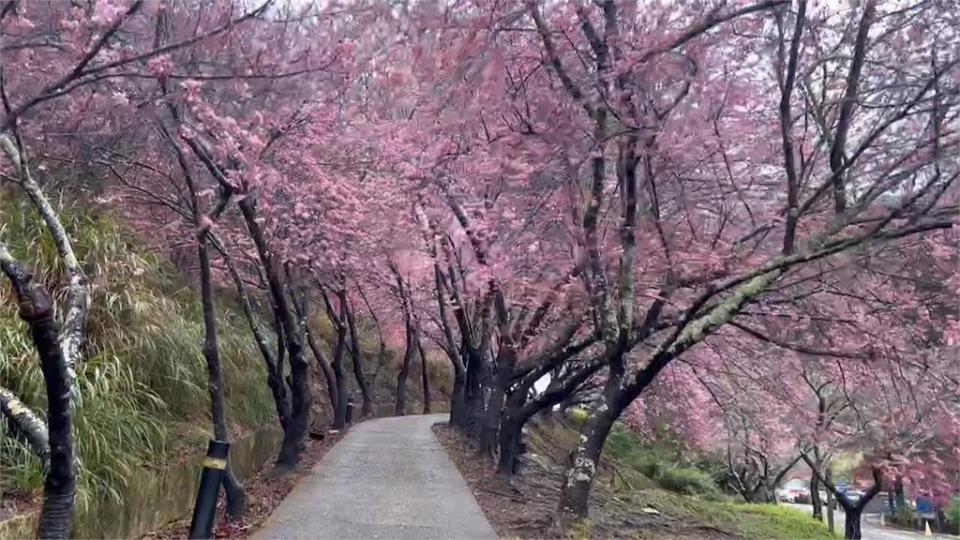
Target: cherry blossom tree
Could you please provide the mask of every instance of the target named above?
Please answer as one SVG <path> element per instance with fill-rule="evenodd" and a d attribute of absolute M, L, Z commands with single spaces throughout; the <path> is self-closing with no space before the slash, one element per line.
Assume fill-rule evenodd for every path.
<path fill-rule="evenodd" d="M 123 36 L 138 32 L 151 17 L 142 1 L 127 3 L 104 1 L 82 5 L 5 2 L 0 12 L 4 59 L 0 74 L 0 88 L 4 109 L 0 139 L 10 166 L 3 174 L 20 187 L 35 208 L 53 240 L 67 274 L 66 301 L 58 310 L 48 293 L 32 281 L 32 275 L 18 263 L 4 246 L 4 268 L 20 298 L 23 316 L 32 326 L 49 394 L 49 464 L 39 531 L 40 537 L 67 537 L 75 487 L 72 441 L 71 398 L 79 398 L 74 389 L 75 368 L 83 352 L 88 294 L 83 270 L 45 189 L 33 175 L 30 147 L 40 147 L 38 171 L 47 170 L 47 134 L 52 126 L 65 125 L 68 133 L 88 119 L 108 133 L 117 133 L 118 114 L 95 115 L 91 110 L 127 105 L 127 100 L 111 81 L 126 77 L 127 68 L 140 66 L 165 54 L 219 35 L 264 9 L 265 5 L 237 19 L 228 15 L 226 23 L 207 28 L 186 40 L 160 46 L 147 42 L 124 42 Z M 10 409 L 12 419 L 26 421 L 25 426 L 36 432 L 37 421 L 17 408 Z M 59 146 L 63 150 L 90 149 L 69 142 Z M 14 64 L 18 66 L 16 74 L 5 68 Z M 60 313 L 59 320 L 53 318 L 54 311 Z"/>
<path fill-rule="evenodd" d="M 876 4 L 846 14 L 806 13 L 806 5 L 756 4 L 737 9 L 717 7 L 707 12 L 656 19 L 608 1 L 595 8 L 543 9 L 531 1 L 527 6 L 558 87 L 585 112 L 595 127 L 592 167 L 592 189 L 583 222 L 587 283 L 610 365 L 603 403 L 590 415 L 560 505 L 576 515 L 585 515 L 588 490 L 604 440 L 614 419 L 653 382 L 663 368 L 743 313 L 744 309 L 845 253 L 881 250 L 883 243 L 952 226 L 950 189 L 957 171 L 944 172 L 941 122 L 947 106 L 943 87 L 956 62 L 934 58 L 928 46 L 897 50 L 904 63 L 918 67 L 910 76 L 864 63 L 868 55 L 888 54 L 895 40 L 909 31 L 902 12 L 878 18 Z M 674 314 L 679 320 L 670 329 L 652 335 L 651 350 L 634 375 L 627 376 L 626 342 L 634 331 L 637 277 L 650 277 L 655 296 L 643 318 L 649 323 Z M 621 222 L 617 282 L 609 280 L 597 227 L 606 196 L 607 160 L 615 162 Z M 648 234 L 664 268 L 663 273 L 638 270 L 633 254 L 640 236 Z M 717 187 L 730 190 L 731 197 L 698 200 L 697 205 L 714 210 L 695 212 L 688 199 L 702 190 L 686 180 L 715 175 Z M 882 88 L 885 98 L 875 107 L 853 114 L 858 97 Z M 754 52 L 756 62 L 733 66 L 727 60 L 731 45 Z M 804 37 L 822 46 L 850 52 L 843 62 L 804 45 Z M 767 126 L 779 126 L 782 149 L 759 144 Z M 705 136 L 717 141 L 717 150 L 704 155 L 685 142 Z M 743 121 L 749 121 L 735 148 L 723 135 Z M 940 25 L 938 14 L 918 7 L 910 14 Z M 760 75 L 760 62 L 773 63 L 774 87 Z M 595 61 L 587 66 L 570 61 L 575 48 Z M 740 40 L 749 26 L 766 38 Z M 631 37 L 666 36 L 653 43 L 631 42 Z M 883 25 L 882 39 L 868 39 L 874 24 Z M 797 125 L 796 119 L 809 118 L 818 113 L 821 123 Z M 640 79 L 636 66 L 660 68 Z M 660 102 L 646 96 L 656 85 L 662 88 Z M 760 47 L 772 41 L 776 53 L 770 59 Z M 800 85 L 806 85 L 801 105 L 792 100 Z M 714 250 L 712 256 L 700 259 L 697 245 Z M 674 249 L 680 237 L 686 240 L 685 251 Z M 856 16 L 838 28 L 834 19 Z M 696 161 L 715 162 L 715 173 Z M 738 67 L 742 70 L 736 82 L 728 78 Z M 834 194 L 832 207 L 825 204 L 827 192 Z M 562 48 L 554 34 L 567 35 Z M 803 129 L 803 138 L 795 140 L 794 129 Z M 668 217 L 661 208 L 666 203 L 672 210 Z M 905 86 L 903 76 L 916 83 Z"/>
<path fill-rule="evenodd" d="M 402 342 L 406 350 L 398 379 L 396 410 L 404 413 L 408 371 L 419 354 L 427 397 L 426 352 L 442 351 L 453 373 L 450 422 L 478 439 L 484 457 L 498 456 L 500 473 L 513 473 L 522 427 L 535 414 L 598 387 L 563 486 L 560 509 L 564 521 L 584 517 L 600 454 L 614 421 L 661 422 L 690 447 L 727 446 L 731 481 L 747 500 L 767 499 L 788 466 L 804 459 L 827 487 L 829 457 L 839 450 L 863 448 L 876 478 L 908 477 L 932 492 L 944 492 L 944 462 L 957 435 L 956 390 L 947 359 L 960 339 L 960 324 L 949 306 L 960 279 L 944 262 L 956 260 L 958 72 L 958 11 L 930 2 L 835 5 L 783 0 L 670 4 L 615 0 L 560 2 L 246 3 L 224 0 L 159 3 L 101 0 L 91 3 L 3 2 L 3 179 L 23 192 L 52 236 L 67 273 L 65 302 L 41 336 L 61 349 L 41 360 L 51 366 L 48 388 L 68 387 L 82 352 L 86 296 L 83 271 L 48 199 L 54 191 L 82 185 L 78 172 L 40 181 L 32 176 L 52 165 L 105 177 L 100 188 L 123 193 L 121 207 L 161 251 L 188 242 L 198 257 L 215 432 L 226 437 L 218 386 L 213 285 L 222 279 L 235 287 L 265 365 L 284 439 L 277 465 L 295 466 L 310 422 L 310 351 L 326 384 L 336 427 L 344 427 L 351 374 L 363 400 L 361 415 L 372 414 L 374 379 L 366 372 L 360 334 L 370 321 L 378 335 L 377 365 L 385 364 L 387 343 Z M 0 391 L 0 408 L 41 452 L 50 448 L 50 496 L 72 499 L 69 400 L 52 400 L 48 444 L 38 419 Z M 20 295 L 48 315 L 44 298 L 18 261 L 5 256 L 4 269 Z M 309 323 L 322 311 L 336 334 L 328 351 Z M 268 300 L 272 328 L 261 328 L 255 310 L 259 293 Z M 851 505 L 846 535 L 857 537 L 859 517 Z M 66 530 L 62 517 L 48 533 L 56 537 Z"/>

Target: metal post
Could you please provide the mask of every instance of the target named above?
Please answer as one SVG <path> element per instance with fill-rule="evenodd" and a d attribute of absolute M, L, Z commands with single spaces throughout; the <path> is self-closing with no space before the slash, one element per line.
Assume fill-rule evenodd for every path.
<path fill-rule="evenodd" d="M 189 539 L 208 539 L 212 538 L 215 516 L 216 504 L 227 463 L 229 443 L 223 441 L 211 440 L 209 444 L 207 454 L 203 464 L 200 483 L 189 533 Z"/>

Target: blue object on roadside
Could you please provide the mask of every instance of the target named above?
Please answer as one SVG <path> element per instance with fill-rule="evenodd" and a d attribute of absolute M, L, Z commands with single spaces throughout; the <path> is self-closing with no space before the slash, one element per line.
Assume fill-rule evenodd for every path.
<path fill-rule="evenodd" d="M 846 493 L 848 489 L 848 485 L 846 481 L 840 481 L 835 484 L 835 486 L 838 492 L 842 493 Z"/>
<path fill-rule="evenodd" d="M 921 496 L 916 498 L 916 513 L 931 513 L 936 511 L 936 507 L 930 497 Z"/>

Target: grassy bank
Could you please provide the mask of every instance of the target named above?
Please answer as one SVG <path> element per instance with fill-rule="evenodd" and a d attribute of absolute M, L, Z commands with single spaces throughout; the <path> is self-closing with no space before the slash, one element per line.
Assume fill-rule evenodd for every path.
<path fill-rule="evenodd" d="M 798 510 L 773 504 L 748 504 L 720 491 L 709 474 L 694 467 L 678 467 L 670 454 L 673 450 L 646 443 L 624 426 L 616 424 L 605 446 L 601 467 L 595 483 L 591 520 L 580 525 L 571 532 L 574 537 L 604 536 L 615 529 L 626 537 L 647 538 L 684 538 L 688 537 L 761 539 L 778 538 L 805 539 L 833 539 L 826 526 Z M 578 419 L 574 413 L 574 418 L 538 422 L 528 435 L 528 443 L 531 451 L 551 458 L 555 463 L 563 464 L 578 440 L 579 434 L 574 427 Z"/>
<path fill-rule="evenodd" d="M 204 331 L 196 286 L 167 260 L 149 251 L 128 225 L 110 213 L 95 211 L 90 204 L 61 204 L 60 215 L 87 276 L 91 293 L 85 353 L 78 369 L 78 399 L 75 412 L 75 439 L 79 479 L 77 504 L 84 505 L 105 498 L 117 499 L 130 470 L 140 467 L 155 468 L 201 450 L 210 436 L 206 366 L 201 349 Z M 275 421 L 275 410 L 261 359 L 232 288 L 225 287 L 217 291 L 218 324 L 228 420 L 235 436 Z M 43 377 L 26 327 L 17 316 L 16 303 L 5 279 L 0 282 L 0 384 L 9 389 L 43 418 L 46 406 Z M 52 242 L 31 209 L 8 196 L 0 198 L 0 220 L 3 238 L 18 259 L 29 265 L 45 284 L 56 288 L 63 283 L 63 270 Z M 0 491 L 19 500 L 35 498 L 43 485 L 43 467 L 26 446 L 9 434 L 7 424 L 0 422 Z M 380 411 L 392 410 L 400 355 L 390 349 L 373 387 Z M 379 363 L 378 342 L 371 323 L 358 313 L 365 369 L 369 380 Z M 443 404 L 449 391 L 449 366 L 438 357 L 429 363 L 434 403 Z M 331 416 L 319 373 L 313 374 L 314 418 L 320 426 Z M 411 413 L 421 411 L 420 368 L 417 361 L 407 382 Z M 328 322 L 316 309 L 310 326 L 323 338 L 334 339 Z M 348 383 L 359 406 L 359 396 L 351 368 L 347 367 Z M 308 351 L 312 369 L 316 370 L 313 358 Z"/>
<path fill-rule="evenodd" d="M 75 414 L 75 435 L 79 477 L 78 504 L 87 504 L 95 498 L 115 497 L 129 469 L 155 465 L 201 445 L 208 436 L 206 370 L 200 347 L 203 336 L 199 302 L 193 289 L 170 263 L 145 250 L 142 243 L 120 221 L 109 215 L 81 210 L 79 206 L 65 205 L 60 212 L 91 286 L 88 337 L 83 363 L 78 366 L 78 396 Z M 272 420 L 273 408 L 260 359 L 241 314 L 228 296 L 218 306 L 228 419 L 236 432 L 252 428 Z M 45 407 L 45 392 L 38 362 L 24 324 L 19 319 L 6 281 L 0 287 L 0 384 L 12 390 L 42 417 Z M 51 240 L 35 219 L 32 209 L 7 198 L 0 201 L 4 238 L 16 256 L 29 265 L 46 284 L 61 284 L 62 270 Z M 4 468 L 2 490 L 27 493 L 39 491 L 44 477 L 41 464 L 24 445 L 5 433 L 0 442 L 0 464 Z"/>

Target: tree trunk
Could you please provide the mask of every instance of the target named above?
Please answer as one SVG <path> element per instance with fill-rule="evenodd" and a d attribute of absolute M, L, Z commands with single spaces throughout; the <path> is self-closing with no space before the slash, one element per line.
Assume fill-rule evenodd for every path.
<path fill-rule="evenodd" d="M 228 461 L 222 483 L 226 496 L 226 510 L 227 516 L 231 519 L 235 519 L 245 515 L 246 495 L 243 486 L 236 477 L 232 467 L 231 459 Z"/>
<path fill-rule="evenodd" d="M 279 424 L 284 431 L 287 429 L 290 415 L 291 404 L 287 390 L 288 387 L 282 377 L 278 365 L 268 369 L 267 376 L 267 382 L 272 394 L 275 404 Z"/>
<path fill-rule="evenodd" d="M 291 370 L 294 374 L 290 378 L 293 387 L 292 398 L 291 416 L 287 426 L 276 463 L 278 467 L 291 469 L 296 466 L 299 462 L 305 436 L 309 426 L 309 419 L 311 398 L 307 380 L 308 370 L 298 363 L 291 362 Z"/>
<path fill-rule="evenodd" d="M 65 361 L 63 361 L 58 340 L 59 331 L 51 310 L 43 319 L 31 323 L 33 339 L 41 360 L 41 366 L 46 385 L 48 404 L 48 437 L 50 444 L 50 462 L 44 485 L 44 495 L 38 532 L 39 538 L 68 538 L 69 536 L 75 489 L 75 479 L 73 453 L 72 414 L 70 403 L 70 379 Z"/>
<path fill-rule="evenodd" d="M 71 379 L 64 353 L 60 345 L 60 329 L 55 317 L 55 308 L 53 298 L 41 285 L 34 283 L 32 274 L 11 256 L 4 246 L 0 243 L 0 266 L 9 279 L 18 300 L 20 318 L 29 325 L 33 342 L 39 357 L 47 394 L 49 461 L 44 484 L 44 495 L 37 534 L 41 538 L 65 539 L 69 537 L 76 482 L 74 464 L 71 399 Z"/>
<path fill-rule="evenodd" d="M 832 535 L 835 531 L 835 509 L 836 503 L 831 489 L 826 489 L 827 497 L 827 522 L 828 530 Z M 826 480 L 832 482 L 832 474 L 828 466 L 825 474 Z"/>
<path fill-rule="evenodd" d="M 903 477 L 898 475 L 895 479 L 894 491 L 895 497 L 895 510 L 906 507 L 906 500 L 904 490 Z"/>
<path fill-rule="evenodd" d="M 364 373 L 362 363 L 362 352 L 359 341 L 353 311 L 348 301 L 346 290 L 340 291 L 340 300 L 345 309 L 346 319 L 349 330 L 351 345 L 351 355 L 353 363 L 353 372 L 362 397 L 361 417 L 367 417 L 373 415 L 373 400 Z"/>
<path fill-rule="evenodd" d="M 856 505 L 845 505 L 845 539 L 850 540 L 858 540 L 862 538 L 861 523 L 862 512 L 876 495 L 877 495 L 882 487 L 883 482 L 882 473 L 878 468 L 874 467 L 873 472 L 874 484 L 860 499 Z"/>
<path fill-rule="evenodd" d="M 469 433 L 481 404 L 480 403 L 480 367 L 479 362 L 475 359 L 477 355 L 464 348 L 464 365 L 466 368 L 466 383 L 464 387 L 464 399 L 465 409 L 464 422 L 463 426 L 465 431 Z"/>
<path fill-rule="evenodd" d="M 387 352 L 385 343 L 381 339 L 378 346 L 378 360 L 377 365 L 369 381 L 369 386 L 371 390 L 372 397 L 376 402 L 376 391 L 377 389 L 376 382 L 387 361 Z"/>
<path fill-rule="evenodd" d="M 516 471 L 515 463 L 510 463 L 511 459 L 515 460 L 520 454 L 521 434 L 526 422 L 535 415 L 543 411 L 548 411 L 560 402 L 601 367 L 604 363 L 598 362 L 592 366 L 586 366 L 572 376 L 561 382 L 557 379 L 553 380 L 546 390 L 533 399 L 528 398 L 530 390 L 545 372 L 533 372 L 524 377 L 507 397 L 507 405 L 502 420 L 500 440 L 500 448 L 501 454 L 497 472 L 512 474 Z"/>
<path fill-rule="evenodd" d="M 505 391 L 495 384 L 491 391 L 490 399 L 483 417 L 483 421 L 480 432 L 480 440 L 479 453 L 484 456 L 490 458 L 494 458 L 498 442 L 498 436 Z"/>
<path fill-rule="evenodd" d="M 291 409 L 277 461 L 277 466 L 293 468 L 298 462 L 308 427 L 312 399 L 309 386 L 309 366 L 304 357 L 302 344 L 299 339 L 293 322 L 284 287 L 278 271 L 277 264 L 267 246 L 265 237 L 256 216 L 253 206 L 254 198 L 249 196 L 239 201 L 238 205 L 256 249 L 267 280 L 275 316 L 279 319 L 283 332 L 290 364 L 291 395 Z"/>
<path fill-rule="evenodd" d="M 499 456 L 497 470 L 497 474 L 504 475 L 513 475 L 516 471 L 516 461 L 519 456 L 519 446 L 523 423 L 512 417 L 506 413 L 500 426 L 499 437 Z"/>
<path fill-rule="evenodd" d="M 818 522 L 823 520 L 822 505 L 819 495 L 819 482 L 816 473 L 811 473 L 810 487 L 812 510 L 812 518 Z"/>
<path fill-rule="evenodd" d="M 406 414 L 406 385 L 410 367 L 414 353 L 413 330 L 408 316 L 406 324 L 406 339 L 405 350 L 402 364 L 397 376 L 397 384 L 395 414 L 398 416 L 402 416 Z"/>
<path fill-rule="evenodd" d="M 466 406 L 465 375 L 464 371 L 456 369 L 455 365 L 453 386 L 450 401 L 450 415 L 449 424 L 454 427 L 464 429 L 466 425 Z"/>
<path fill-rule="evenodd" d="M 336 384 L 338 399 L 335 407 L 334 424 L 334 429 L 343 429 L 346 425 L 346 418 L 348 395 L 347 381 L 343 366 L 343 358 L 346 347 L 346 336 L 345 331 L 342 327 L 338 329 L 337 343 L 335 347 L 332 368 Z"/>
<path fill-rule="evenodd" d="M 431 397 L 427 357 L 423 348 L 419 333 L 419 331 L 416 338 L 417 347 L 421 362 L 421 375 L 422 383 L 423 405 L 423 414 L 431 414 Z"/>
<path fill-rule="evenodd" d="M 229 442 L 229 432 L 226 426 L 222 371 L 221 367 L 216 322 L 216 314 L 212 283 L 209 254 L 206 233 L 201 233 L 198 238 L 198 257 L 200 274 L 201 300 L 205 334 L 203 346 L 203 353 L 206 361 L 208 374 L 208 390 L 210 397 L 210 408 L 215 440 Z M 244 511 L 246 497 L 243 488 L 228 468 L 223 484 L 226 497 L 226 506 L 228 515 L 231 519 L 240 517 Z"/>
<path fill-rule="evenodd" d="M 879 492 L 883 484 L 883 473 L 879 467 L 873 466 L 872 473 L 874 482 L 864 495 L 860 497 L 856 504 L 851 503 L 847 497 L 839 491 L 828 474 L 823 475 L 818 478 L 829 490 L 833 491 L 844 510 L 845 516 L 845 527 L 844 538 L 850 540 L 857 540 L 862 537 L 861 526 L 861 517 L 863 511 L 871 501 Z M 800 454 L 813 471 L 819 473 L 816 464 L 804 453 Z"/>
<path fill-rule="evenodd" d="M 503 407 L 507 390 L 512 381 L 514 369 L 517 361 L 517 353 L 510 337 L 501 337 L 501 344 L 497 361 L 497 366 L 490 398 L 482 427 L 480 441 L 480 453 L 493 459 L 496 450 Z"/>
<path fill-rule="evenodd" d="M 481 384 L 481 353 L 472 349 L 466 349 L 466 370 L 464 430 L 469 436 L 479 437 L 479 429 L 482 423 L 483 409 L 483 400 Z"/>
<path fill-rule="evenodd" d="M 845 540 L 859 540 L 862 538 L 861 525 L 861 521 L 862 507 L 858 507 L 845 509 L 845 531 L 844 536 Z"/>
<path fill-rule="evenodd" d="M 208 238 L 214 247 L 220 252 L 232 278 L 241 301 L 242 309 L 253 334 L 267 371 L 267 382 L 274 400 L 279 424 L 283 430 L 287 430 L 287 424 L 290 413 L 290 405 L 288 388 L 282 378 L 280 363 L 282 359 L 274 357 L 268 346 L 266 338 L 255 320 L 253 309 L 242 280 L 228 251 L 208 231 Z M 278 341 L 282 341 L 282 333 L 277 335 Z"/>
<path fill-rule="evenodd" d="M 516 472 L 516 460 L 519 456 L 519 444 L 523 427 L 528 420 L 541 409 L 534 403 L 527 403 L 527 395 L 531 384 L 524 379 L 506 398 L 506 408 L 503 414 L 499 436 L 499 447 L 498 474 L 511 475 Z"/>
<path fill-rule="evenodd" d="M 307 333 L 308 344 L 312 351 L 317 362 L 319 368 L 324 377 L 331 406 L 331 411 L 337 411 L 339 402 L 339 393 L 337 385 L 337 378 L 334 374 L 333 370 L 323 355 L 315 341 L 312 333 L 308 328 Z"/>
<path fill-rule="evenodd" d="M 46 464 L 49 457 L 48 429 L 46 424 L 28 407 L 22 402 L 9 390 L 0 385 L 0 410 L 7 419 L 12 432 L 21 440 L 26 442 L 41 461 Z"/>
<path fill-rule="evenodd" d="M 571 521 L 588 517 L 588 507 L 590 490 L 597 471 L 597 467 L 604 443 L 620 410 L 614 411 L 607 402 L 588 416 L 581 431 L 580 443 L 572 455 L 570 465 L 562 489 L 559 507 L 562 519 Z"/>
<path fill-rule="evenodd" d="M 397 385 L 395 405 L 395 416 L 402 416 L 406 415 L 406 388 L 407 370 L 402 367 L 397 376 Z"/>

